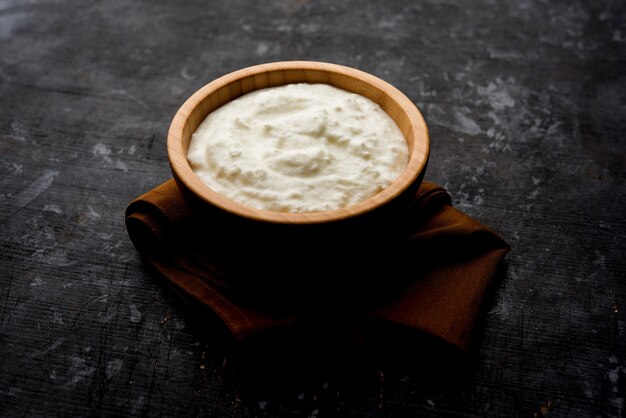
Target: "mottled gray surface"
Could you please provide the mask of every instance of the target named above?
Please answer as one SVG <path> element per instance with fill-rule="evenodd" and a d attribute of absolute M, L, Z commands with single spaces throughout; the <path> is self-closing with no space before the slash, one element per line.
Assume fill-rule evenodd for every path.
<path fill-rule="evenodd" d="M 623 416 L 626 387 L 625 301 L 625 237 L 626 15 L 623 1 L 520 1 L 344 2 L 293 0 L 259 2 L 83 1 L 2 0 L 0 8 L 0 414 L 5 416 L 148 415 L 273 416 L 277 415 L 408 416 L 420 415 L 513 416 Z M 512 246 L 506 271 L 477 342 L 474 371 L 453 385 L 430 386 L 400 365 L 388 372 L 363 368 L 363 386 L 348 392 L 335 390 L 342 377 L 331 375 L 318 386 L 293 381 L 292 390 L 271 399 L 246 395 L 224 383 L 211 335 L 204 338 L 142 263 L 126 234 L 122 214 L 129 200 L 170 177 L 165 148 L 167 127 L 178 106 L 199 87 L 226 72 L 264 61 L 310 59 L 346 64 L 381 76 L 407 94 L 423 112 L 431 130 L 432 155 L 427 178 L 445 185 L 459 208 L 497 230 Z"/>

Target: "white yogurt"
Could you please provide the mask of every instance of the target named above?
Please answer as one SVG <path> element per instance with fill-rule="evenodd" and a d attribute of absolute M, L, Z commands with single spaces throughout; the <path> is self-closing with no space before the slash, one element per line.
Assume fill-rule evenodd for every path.
<path fill-rule="evenodd" d="M 192 136 L 187 157 L 194 172 L 208 187 L 242 205 L 264 210 L 284 212 L 316 212 L 351 206 L 374 195 L 388 186 L 401 174 L 408 162 L 408 149 L 405 139 L 395 122 L 374 102 L 362 96 L 324 84 L 306 84 L 302 83 L 258 90 L 231 101 L 209 114 Z"/>

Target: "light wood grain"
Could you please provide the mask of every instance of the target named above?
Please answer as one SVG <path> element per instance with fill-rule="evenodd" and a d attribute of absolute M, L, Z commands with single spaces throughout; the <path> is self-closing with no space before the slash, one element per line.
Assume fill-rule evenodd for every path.
<path fill-rule="evenodd" d="M 206 203 L 243 217 L 267 222 L 296 224 L 319 223 L 340 220 L 365 213 L 392 201 L 421 178 L 429 157 L 429 133 L 422 115 L 412 102 L 397 89 L 379 78 L 353 68 L 327 63 L 304 61 L 289 61 L 264 64 L 243 69 L 226 75 L 206 85 L 190 97 L 177 112 L 170 126 L 168 137 L 168 155 L 173 174 L 180 185 Z M 224 104 L 254 90 L 298 82 L 315 83 L 325 83 L 366 97 L 377 103 L 396 123 L 405 137 L 409 150 L 409 160 L 407 166 L 399 178 L 383 191 L 363 201 L 349 207 L 324 212 L 294 213 L 273 212 L 255 209 L 237 203 L 210 189 L 193 173 L 186 156 L 192 134 L 208 114 Z"/>

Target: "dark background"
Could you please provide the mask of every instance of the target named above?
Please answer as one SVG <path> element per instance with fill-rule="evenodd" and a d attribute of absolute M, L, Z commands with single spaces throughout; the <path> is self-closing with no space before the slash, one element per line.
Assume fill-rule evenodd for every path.
<path fill-rule="evenodd" d="M 383 2 L 282 0 L 257 2 L 91 1 L 0 1 L 0 416 L 140 415 L 145 416 L 407 416 L 430 415 L 501 416 L 623 416 L 626 383 L 625 304 L 625 244 L 626 14 L 624 1 L 467 1 Z M 354 370 L 332 367 L 306 379 L 285 382 L 286 391 L 243 390 L 226 376 L 216 336 L 191 319 L 143 264 L 125 232 L 123 212 L 129 201 L 170 177 L 165 145 L 169 122 L 182 102 L 201 86 L 230 71 L 258 63 L 295 58 L 341 63 L 375 74 L 399 88 L 421 108 L 431 131 L 431 159 L 426 177 L 447 187 L 457 207 L 499 232 L 512 245 L 505 272 L 487 309 L 469 371 L 441 375 L 438 384 L 404 361 L 383 369 L 366 363 Z"/>

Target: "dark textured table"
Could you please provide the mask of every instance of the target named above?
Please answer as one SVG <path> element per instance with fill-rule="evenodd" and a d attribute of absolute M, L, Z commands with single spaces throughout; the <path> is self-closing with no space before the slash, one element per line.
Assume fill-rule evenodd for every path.
<path fill-rule="evenodd" d="M 174 415 L 229 416 L 407 416 L 430 415 L 499 416 L 623 416 L 626 391 L 625 283 L 626 14 L 624 1 L 521 1 L 343 2 L 295 0 L 256 2 L 7 1 L 0 2 L 0 416 Z M 168 124 L 180 104 L 199 87 L 224 73 L 258 63 L 307 58 L 349 65 L 377 75 L 404 91 L 422 110 L 431 130 L 432 152 L 427 178 L 446 186 L 457 207 L 498 231 L 513 247 L 479 333 L 468 370 L 425 373 L 405 360 L 380 366 L 367 360 L 332 364 L 268 390 L 264 375 L 245 387 L 228 373 L 218 337 L 187 313 L 142 262 L 125 231 L 123 213 L 128 201 L 170 177 L 165 146 Z"/>

